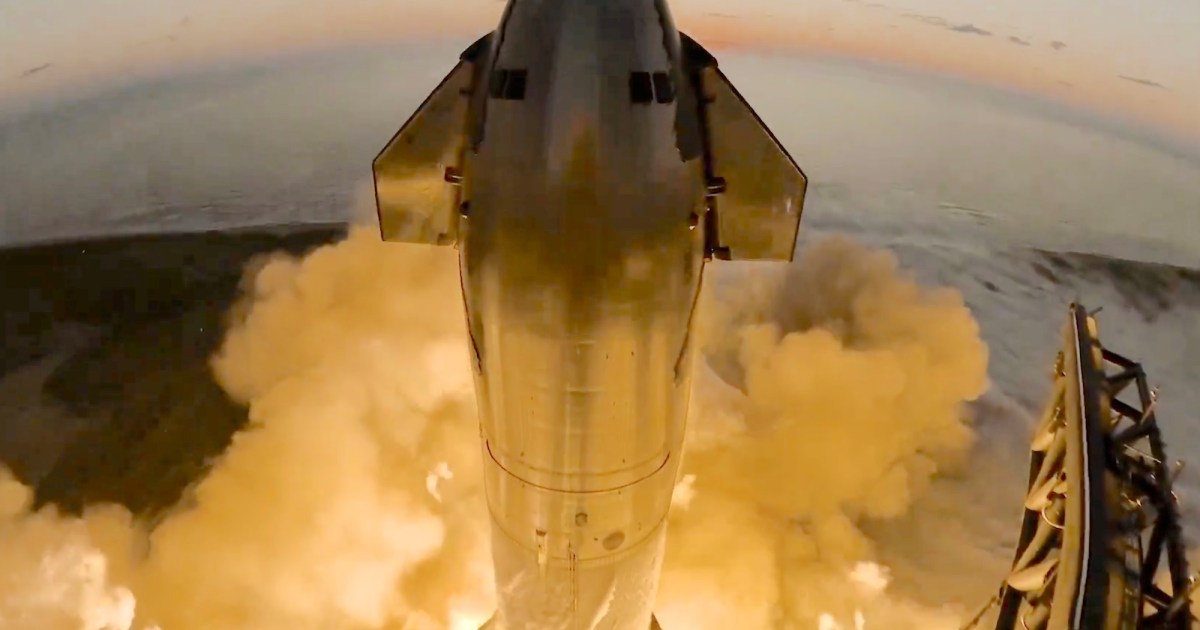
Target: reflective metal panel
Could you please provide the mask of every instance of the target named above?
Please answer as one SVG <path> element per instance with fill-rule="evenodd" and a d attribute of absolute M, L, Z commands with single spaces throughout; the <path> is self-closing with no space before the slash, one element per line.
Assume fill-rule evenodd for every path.
<path fill-rule="evenodd" d="M 464 59 L 455 67 L 374 160 L 373 170 L 382 240 L 447 245 L 457 241 L 461 175 L 460 169 L 470 91 L 476 65 Z"/>
<path fill-rule="evenodd" d="M 722 72 L 714 65 L 703 70 L 703 88 L 709 100 L 706 109 L 713 174 L 724 181 L 724 192 L 717 199 L 720 245 L 728 249 L 732 260 L 792 260 L 807 186 L 807 177 Z"/>

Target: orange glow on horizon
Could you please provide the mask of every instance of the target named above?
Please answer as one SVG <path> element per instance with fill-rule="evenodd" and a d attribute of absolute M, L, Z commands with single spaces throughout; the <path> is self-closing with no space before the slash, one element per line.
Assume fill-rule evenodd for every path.
<path fill-rule="evenodd" d="M 739 17 L 678 8 L 675 23 L 716 53 L 756 52 L 839 57 L 933 73 L 1051 98 L 1067 105 L 1115 117 L 1200 142 L 1200 84 L 1172 85 L 1170 90 L 1123 79 L 1107 63 L 1113 56 L 1081 46 L 1052 51 L 1046 46 L 1016 46 L 1002 35 L 986 36 L 955 32 L 886 12 L 864 11 L 849 3 L 825 4 L 813 3 L 779 15 L 754 14 L 750 8 Z M 103 85 L 115 79 L 168 72 L 195 66 L 224 66 L 262 57 L 285 56 L 358 45 L 381 45 L 431 41 L 468 41 L 495 28 L 505 3 L 493 0 L 462 0 L 458 2 L 401 2 L 370 5 L 369 10 L 327 3 L 268 8 L 240 20 L 199 18 L 144 41 L 134 41 L 133 35 L 110 32 L 103 45 L 78 50 L 71 61 L 36 56 L 0 79 L 0 93 L 7 95 L 50 93 L 71 85 Z M 55 62 L 51 71 L 24 78 L 21 72 L 47 61 Z"/>
<path fill-rule="evenodd" d="M 900 66 L 1045 96 L 1069 105 L 1134 120 L 1163 131 L 1184 133 L 1200 141 L 1200 118 L 1195 115 L 1196 98 L 1123 81 L 1094 57 L 1067 50 L 1048 53 L 1014 45 L 1003 38 L 944 33 L 920 25 L 895 24 L 860 15 L 852 18 L 830 14 L 804 23 L 794 21 L 738 20 L 706 15 L 680 14 L 679 27 L 713 50 L 841 56 L 880 64 Z"/>
<path fill-rule="evenodd" d="M 883 65 L 892 65 L 1044 96 L 1070 106 L 1128 120 L 1170 134 L 1182 134 L 1200 142 L 1200 118 L 1194 114 L 1200 94 L 1157 89 L 1123 80 L 1096 55 L 1070 49 L 1055 51 L 1015 45 L 1003 37 L 951 33 L 917 22 L 897 22 L 894 16 L 866 14 L 852 9 L 807 7 L 804 17 L 749 16 L 733 18 L 719 14 L 676 11 L 676 25 L 714 52 L 754 52 L 846 57 Z M 503 4 L 498 2 L 494 16 L 443 8 L 426 8 L 418 18 L 412 9 L 403 10 L 409 23 L 422 23 L 421 34 L 469 37 L 493 29 Z M 379 28 L 376 20 L 364 27 L 364 32 Z"/>

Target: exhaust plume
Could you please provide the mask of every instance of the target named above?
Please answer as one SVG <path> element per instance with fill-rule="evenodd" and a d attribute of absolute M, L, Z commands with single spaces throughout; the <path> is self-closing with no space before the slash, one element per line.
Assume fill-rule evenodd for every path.
<path fill-rule="evenodd" d="M 0 485 L 0 626 L 20 630 L 405 629 L 477 628 L 495 610 L 478 436 L 454 250 L 381 243 L 374 228 L 355 228 L 346 239 L 299 258 L 276 256 L 259 262 L 247 274 L 244 300 L 232 312 L 227 339 L 212 363 L 215 378 L 232 398 L 249 406 L 249 423 L 181 505 L 149 531 L 119 506 L 96 506 L 79 519 L 29 510 L 28 491 L 6 476 Z M 872 541 L 857 528 L 862 519 L 888 519 L 904 514 L 941 468 L 953 465 L 972 445 L 964 405 L 986 388 L 986 353 L 971 315 L 955 292 L 923 289 L 899 272 L 894 258 L 841 239 L 821 241 L 785 272 L 758 267 L 715 269 L 707 293 L 709 362 L 700 360 L 685 461 L 673 507 L 658 610 L 665 628 L 951 628 L 963 611 L 925 608 L 888 592 L 888 569 L 873 563 Z"/>

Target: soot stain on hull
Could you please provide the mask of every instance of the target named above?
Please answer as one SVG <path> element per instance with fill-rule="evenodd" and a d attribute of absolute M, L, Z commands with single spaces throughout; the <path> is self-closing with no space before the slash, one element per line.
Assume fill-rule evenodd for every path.
<path fill-rule="evenodd" d="M 118 237 L 0 250 L 0 324 L 6 348 L 0 359 L 0 381 L 27 365 L 66 353 L 42 384 L 42 399 L 72 415 L 71 435 L 53 461 L 37 462 L 38 450 L 0 449 L 0 460 L 35 490 L 37 505 L 54 504 L 71 513 L 97 502 L 116 502 L 148 517 L 177 503 L 189 485 L 198 479 L 247 420 L 247 410 L 231 401 L 214 381 L 208 363 L 225 332 L 228 311 L 235 302 L 246 265 L 258 256 L 282 251 L 297 255 L 345 235 L 345 226 L 324 225 L 185 234 Z M 0 411 L 0 427 L 5 433 L 23 430 L 10 418 Z M 88 330 L 80 344 L 80 328 Z"/>

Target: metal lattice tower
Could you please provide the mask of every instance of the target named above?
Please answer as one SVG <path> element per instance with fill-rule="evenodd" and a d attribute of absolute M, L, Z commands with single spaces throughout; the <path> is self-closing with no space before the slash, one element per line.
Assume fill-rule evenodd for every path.
<path fill-rule="evenodd" d="M 1078 304 L 1073 304 L 1064 330 L 1063 347 L 1055 363 L 1053 393 L 1032 440 L 1030 470 L 1021 530 L 1011 571 L 991 604 L 999 606 L 996 630 L 1072 630 L 1143 629 L 1184 630 L 1193 626 L 1190 595 L 1197 581 L 1189 577 L 1178 500 L 1171 486 L 1182 465 L 1169 468 L 1155 410 L 1157 399 L 1140 364 L 1101 346 L 1096 319 Z"/>

